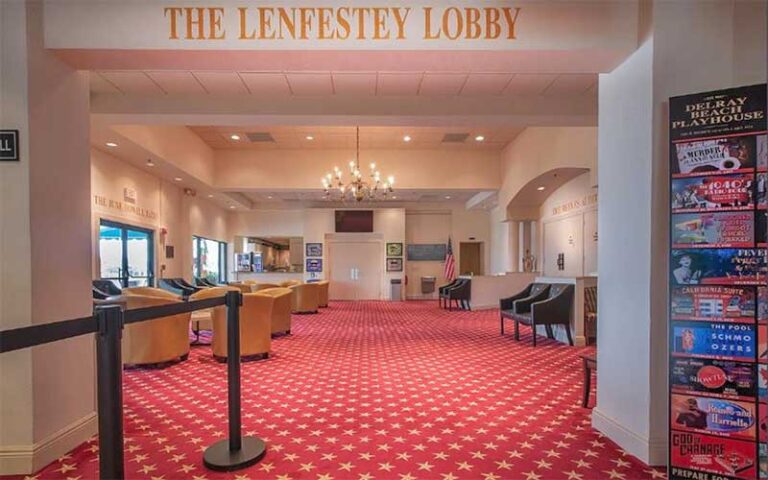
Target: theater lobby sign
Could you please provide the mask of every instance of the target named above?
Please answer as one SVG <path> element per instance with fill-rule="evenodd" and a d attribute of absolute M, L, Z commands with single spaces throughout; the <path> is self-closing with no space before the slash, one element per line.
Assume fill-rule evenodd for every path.
<path fill-rule="evenodd" d="M 647 479 L 752 480 L 768 478 L 768 360 L 768 95 L 768 2 L 761 0 L 306 1 L 4 0 L 0 2 L 0 478 L 14 479 L 537 480 Z"/>

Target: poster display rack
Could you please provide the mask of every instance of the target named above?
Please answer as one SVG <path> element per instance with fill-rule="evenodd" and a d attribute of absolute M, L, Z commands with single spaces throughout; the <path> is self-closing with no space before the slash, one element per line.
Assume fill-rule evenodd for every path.
<path fill-rule="evenodd" d="M 669 479 L 725 480 L 768 479 L 768 256 L 766 252 L 768 161 L 768 126 L 766 122 L 766 85 L 762 84 L 669 98 L 670 181 L 669 440 Z"/>

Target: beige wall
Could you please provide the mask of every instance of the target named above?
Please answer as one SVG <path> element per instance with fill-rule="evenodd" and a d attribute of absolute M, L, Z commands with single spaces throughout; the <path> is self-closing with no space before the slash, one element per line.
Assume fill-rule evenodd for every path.
<path fill-rule="evenodd" d="M 38 3 L 0 2 L 0 65 L 1 122 L 4 128 L 19 128 L 21 137 L 21 161 L 0 167 L 0 318 L 0 329 L 45 323 L 86 316 L 91 313 L 89 230 L 89 96 L 87 75 L 69 68 L 43 48 L 42 5 Z M 0 356 L 0 473 L 30 473 L 62 455 L 92 435 L 95 430 L 94 344 L 92 335 L 87 335 Z"/>
<path fill-rule="evenodd" d="M 538 269 L 543 275 L 551 277 L 557 276 L 578 277 L 597 273 L 597 189 L 592 187 L 589 174 L 585 173 L 568 182 L 553 192 L 541 206 L 539 219 L 540 239 Z M 561 271 L 557 269 L 557 255 L 564 252 L 565 269 Z"/>
<path fill-rule="evenodd" d="M 521 270 L 518 253 L 519 237 L 519 225 L 513 211 L 509 212 L 507 207 L 524 187 L 541 175 L 552 170 L 562 168 L 581 168 L 588 169 L 589 173 L 580 177 L 590 187 L 597 185 L 597 127 L 528 127 L 503 150 L 500 161 L 500 173 L 501 183 L 498 195 L 498 206 L 491 211 L 491 229 L 493 233 L 490 256 L 493 260 L 489 271 L 496 273 Z M 524 217 L 535 218 L 541 215 L 537 208 L 527 209 Z M 539 232 L 536 251 L 541 252 L 541 227 Z M 540 270 L 542 258 L 537 261 Z"/>
<path fill-rule="evenodd" d="M 330 150 L 309 149 L 305 150 L 265 150 L 261 151 L 233 150 L 216 151 L 216 169 L 215 186 L 227 190 L 263 189 L 272 190 L 277 186 L 283 189 L 318 189 L 322 187 L 320 180 L 327 173 L 331 172 L 334 165 L 344 169 L 354 154 L 354 150 Z M 397 149 L 393 150 L 365 150 L 361 152 L 361 164 L 364 170 L 369 163 L 375 162 L 383 168 L 381 172 L 385 178 L 391 174 L 396 175 L 396 187 L 400 189 L 456 189 L 493 190 L 499 187 L 499 153 L 494 151 L 446 150 L 415 150 Z"/>
<path fill-rule="evenodd" d="M 207 200 L 185 195 L 180 188 L 99 150 L 92 149 L 91 154 L 91 181 L 93 278 L 99 277 L 98 230 L 100 219 L 112 220 L 153 230 L 155 235 L 155 277 L 183 277 L 191 281 L 192 271 L 192 236 L 197 235 L 221 241 L 229 241 L 228 212 Z M 125 206 L 124 191 L 127 187 L 136 191 L 136 210 L 116 207 L 115 202 L 120 202 Z M 174 259 L 165 258 L 165 245 L 175 246 Z M 164 237 L 161 233 L 161 227 L 168 231 Z M 161 271 L 165 264 L 165 272 Z"/>

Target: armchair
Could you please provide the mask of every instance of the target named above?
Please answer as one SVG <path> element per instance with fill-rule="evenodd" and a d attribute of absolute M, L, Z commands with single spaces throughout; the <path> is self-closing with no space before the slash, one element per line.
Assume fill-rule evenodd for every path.
<path fill-rule="evenodd" d="M 258 356 L 262 358 L 268 358 L 271 347 L 271 320 L 274 298 L 260 293 L 244 293 L 243 298 L 243 304 L 240 310 L 240 355 L 244 358 Z M 226 306 L 223 309 L 213 314 L 213 330 L 212 349 L 214 358 L 222 362 L 227 360 L 227 319 Z"/>
<path fill-rule="evenodd" d="M 459 282 L 454 286 L 446 290 L 448 309 L 452 311 L 452 306 L 451 302 L 454 301 L 457 307 L 462 309 L 471 310 L 470 304 L 471 294 L 471 280 L 467 279 L 459 279 Z"/>
<path fill-rule="evenodd" d="M 329 280 L 322 280 L 314 283 L 318 286 L 319 303 L 319 307 L 328 307 L 329 303 Z"/>
<path fill-rule="evenodd" d="M 302 285 L 302 282 L 297 280 L 287 280 L 289 281 L 284 281 L 279 284 L 278 286 L 288 288 L 299 285 Z"/>
<path fill-rule="evenodd" d="M 519 323 L 530 325 L 532 330 L 533 346 L 536 347 L 536 325 L 545 325 L 548 338 L 554 338 L 552 325 L 561 325 L 565 327 L 569 344 L 573 347 L 573 342 L 570 327 L 570 316 L 574 293 L 574 286 L 566 284 L 552 284 L 547 297 L 528 303 L 528 308 L 518 308 L 522 301 L 518 300 L 515 305 L 515 311 L 512 315 L 515 325 L 515 339 L 519 341 Z"/>
<path fill-rule="evenodd" d="M 503 336 L 505 332 L 505 319 L 512 319 L 515 312 L 515 305 L 517 301 L 521 301 L 520 306 L 521 313 L 530 311 L 530 303 L 545 298 L 549 291 L 550 285 L 541 283 L 531 283 L 524 290 L 510 297 L 500 299 L 500 331 Z M 518 333 L 515 338 L 518 339 Z"/>
<path fill-rule="evenodd" d="M 289 287 L 292 291 L 292 313 L 317 313 L 319 308 L 319 288 L 317 284 L 313 283 L 308 283 L 306 284 L 300 284 Z"/>
<path fill-rule="evenodd" d="M 124 364 L 129 365 L 145 365 L 187 360 L 189 352 L 189 330 L 190 312 L 167 317 L 126 325 L 123 332 L 122 343 L 122 352 Z M 143 287 L 139 289 L 124 289 L 124 295 L 117 297 L 110 297 L 116 302 L 124 304 L 126 309 L 130 310 L 181 302 L 179 298 L 162 290 Z M 154 292 L 157 296 L 152 296 Z"/>
<path fill-rule="evenodd" d="M 448 290 L 458 285 L 461 280 L 457 278 L 445 285 L 439 287 L 438 289 L 439 299 L 439 305 L 442 309 L 444 307 L 443 300 L 448 298 L 447 293 Z M 448 305 L 446 303 L 445 307 L 446 309 Z"/>
<path fill-rule="evenodd" d="M 271 333 L 274 334 L 280 333 L 291 334 L 291 316 L 293 292 L 287 288 L 278 287 L 257 291 L 261 295 L 265 295 L 273 297 L 274 301 L 271 318 Z"/>

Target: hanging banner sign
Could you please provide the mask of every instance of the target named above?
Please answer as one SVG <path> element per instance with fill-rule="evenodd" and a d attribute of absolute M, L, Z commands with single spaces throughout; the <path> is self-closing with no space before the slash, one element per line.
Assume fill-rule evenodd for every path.
<path fill-rule="evenodd" d="M 670 449 L 669 480 L 745 480 L 768 479 L 768 275 L 767 231 L 768 124 L 766 120 L 766 84 L 670 98 L 670 120 L 670 349 L 669 413 Z"/>

